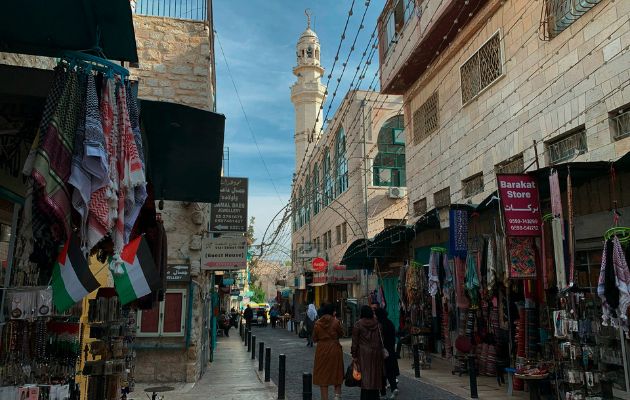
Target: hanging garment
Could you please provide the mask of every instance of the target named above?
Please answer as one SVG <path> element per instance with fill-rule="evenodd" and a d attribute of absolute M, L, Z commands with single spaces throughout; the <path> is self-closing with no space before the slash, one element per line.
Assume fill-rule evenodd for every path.
<path fill-rule="evenodd" d="M 626 331 L 628 330 L 627 311 L 630 304 L 630 273 L 621 243 L 617 237 L 613 237 L 606 245 L 604 250 L 598 283 L 598 295 L 602 300 L 602 325 L 610 325 L 611 321 L 616 326 L 615 316 L 619 318 L 620 324 Z M 616 303 L 617 296 L 614 289 L 615 286 L 618 292 L 618 307 L 613 307 Z M 614 271 L 614 286 L 612 286 L 612 271 Z"/>
<path fill-rule="evenodd" d="M 567 239 L 568 245 L 569 277 L 569 286 L 572 286 L 574 282 L 574 275 L 575 265 L 574 260 L 575 256 L 574 252 L 573 225 L 574 222 L 573 217 L 573 193 L 572 186 L 570 168 L 567 177 L 567 187 L 568 219 L 568 226 Z"/>
<path fill-rule="evenodd" d="M 431 296 L 435 296 L 437 294 L 439 286 L 438 267 L 439 257 L 439 253 L 431 251 L 429 261 L 429 275 L 428 279 L 429 283 L 428 292 Z"/>
<path fill-rule="evenodd" d="M 449 212 L 449 249 L 451 257 L 458 257 L 465 259 L 467 254 L 468 246 L 467 239 L 468 241 L 468 214 L 466 210 L 451 209 Z"/>
<path fill-rule="evenodd" d="M 475 309 L 479 307 L 479 291 L 480 287 L 479 278 L 477 272 L 476 259 L 475 255 L 469 255 L 467 258 L 467 264 L 466 271 L 465 284 L 466 292 L 470 301 L 471 309 Z"/>
<path fill-rule="evenodd" d="M 397 290 L 398 290 L 400 308 L 404 314 L 407 311 L 406 292 L 405 290 L 406 286 L 406 281 L 407 269 L 409 268 L 409 264 L 407 263 L 401 267 L 399 273 L 399 278 Z"/>
<path fill-rule="evenodd" d="M 89 79 L 94 77 L 90 74 L 79 74 L 79 82 L 85 89 L 80 91 L 80 106 L 79 119 L 74 137 L 74 148 L 71 163 L 71 172 L 67 183 L 74 187 L 72 194 L 72 206 L 79 214 L 81 221 L 80 237 L 83 242 L 86 233 L 85 230 L 88 204 L 91 192 L 91 180 L 88 174 L 84 170 L 82 166 L 82 162 L 84 155 L 85 127 L 86 113 L 86 101 L 89 84 Z M 83 243 L 80 244 L 85 254 L 87 252 Z"/>
<path fill-rule="evenodd" d="M 562 220 L 558 218 L 554 217 L 551 222 L 552 226 L 554 256 L 556 276 L 556 283 L 559 290 L 564 290 L 567 286 L 565 264 L 564 253 L 562 229 Z"/>
<path fill-rule="evenodd" d="M 507 244 L 508 247 L 510 278 L 515 279 L 532 279 L 536 278 L 536 267 L 534 241 L 532 237 L 508 237 Z"/>
<path fill-rule="evenodd" d="M 469 305 L 469 300 L 465 294 L 465 287 L 466 267 L 465 260 L 459 257 L 454 257 L 455 269 L 455 277 L 456 303 L 458 308 L 463 309 L 467 308 Z"/>
<path fill-rule="evenodd" d="M 549 180 L 550 189 L 551 205 L 553 216 L 563 220 L 563 212 L 562 208 L 561 195 L 559 183 L 558 173 L 554 170 L 550 175 Z"/>
<path fill-rule="evenodd" d="M 90 195 L 101 188 L 106 187 L 109 183 L 109 163 L 107 151 L 107 145 L 101 118 L 95 78 L 91 75 L 88 80 L 85 128 L 84 157 L 82 161 L 82 165 L 84 169 L 90 176 L 91 187 L 90 190 Z"/>
<path fill-rule="evenodd" d="M 491 293 L 495 287 L 496 281 L 495 256 L 493 242 L 491 238 L 487 238 L 486 246 L 487 250 L 487 267 L 486 271 L 487 275 L 486 277 L 487 281 L 487 288 L 489 293 Z"/>
<path fill-rule="evenodd" d="M 449 261 L 445 254 L 441 258 L 443 266 L 444 274 L 444 283 L 442 288 L 444 297 L 450 300 L 453 291 L 454 285 L 454 280 L 452 268 L 452 261 Z"/>
<path fill-rule="evenodd" d="M 39 212 L 43 213 L 50 223 L 49 228 L 55 240 L 64 242 L 71 234 L 71 211 L 70 196 L 66 186 L 71 170 L 71 160 L 73 152 L 74 139 L 80 110 L 80 91 L 78 77 L 75 72 L 70 72 L 61 97 L 48 127 L 46 134 L 41 137 L 33 163 L 31 174 L 33 181 L 34 208 Z"/>

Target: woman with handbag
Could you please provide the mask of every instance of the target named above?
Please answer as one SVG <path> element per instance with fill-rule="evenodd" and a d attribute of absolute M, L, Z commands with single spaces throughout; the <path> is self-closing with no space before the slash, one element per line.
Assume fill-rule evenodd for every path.
<path fill-rule="evenodd" d="M 353 358 L 353 362 L 356 362 L 361 372 L 361 400 L 379 400 L 379 392 L 382 386 L 384 363 L 384 348 L 381 340 L 380 325 L 374 316 L 373 310 L 368 306 L 362 306 L 360 312 L 360 318 L 353 328 L 351 353 Z"/>
<path fill-rule="evenodd" d="M 381 390 L 381 395 L 386 396 L 386 382 L 389 382 L 391 393 L 390 399 L 396 399 L 399 392 L 397 386 L 396 378 L 400 373 L 395 349 L 396 335 L 396 331 L 393 322 L 388 319 L 388 314 L 386 310 L 382 308 L 379 308 L 374 312 L 381 326 L 381 337 L 384 348 L 387 350 L 388 354 L 384 361 L 385 369 L 385 375 L 383 378 L 383 384 Z"/>
<path fill-rule="evenodd" d="M 343 329 L 340 322 L 335 317 L 335 312 L 332 304 L 327 304 L 322 307 L 322 315 L 316 322 L 314 327 L 312 340 L 317 344 L 314 361 L 313 376 L 313 384 L 320 387 L 322 400 L 328 400 L 328 386 L 334 386 L 335 398 L 337 400 L 341 399 L 341 384 L 344 378 L 343 367 L 343 354 L 342 347 L 339 340 L 343 335 Z"/>

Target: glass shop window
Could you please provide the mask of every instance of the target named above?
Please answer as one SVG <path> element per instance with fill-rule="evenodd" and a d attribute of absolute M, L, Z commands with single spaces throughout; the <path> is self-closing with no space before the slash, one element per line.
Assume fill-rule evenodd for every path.
<path fill-rule="evenodd" d="M 185 318 L 187 303 L 186 289 L 167 289 L 164 301 L 161 302 L 151 310 L 142 310 L 138 312 L 138 331 L 137 336 L 142 337 L 173 336 L 183 336 L 185 332 Z"/>

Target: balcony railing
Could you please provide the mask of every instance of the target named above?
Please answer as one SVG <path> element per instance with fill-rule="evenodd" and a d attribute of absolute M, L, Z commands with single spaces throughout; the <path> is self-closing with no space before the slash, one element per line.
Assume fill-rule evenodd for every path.
<path fill-rule="evenodd" d="M 135 14 L 149 16 L 154 16 L 202 21 L 206 21 L 209 19 L 208 10 L 211 9 L 211 0 L 131 0 L 132 9 Z"/>

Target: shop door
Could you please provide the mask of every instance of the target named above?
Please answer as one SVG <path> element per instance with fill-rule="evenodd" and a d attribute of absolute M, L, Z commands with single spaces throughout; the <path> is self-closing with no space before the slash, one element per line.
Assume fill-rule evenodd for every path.
<path fill-rule="evenodd" d="M 385 299 L 387 305 L 386 309 L 388 313 L 388 318 L 395 324 L 393 325 L 398 329 L 399 327 L 400 310 L 399 301 L 398 287 L 399 277 L 389 277 L 387 278 L 383 278 L 381 282 L 383 288 Z"/>

